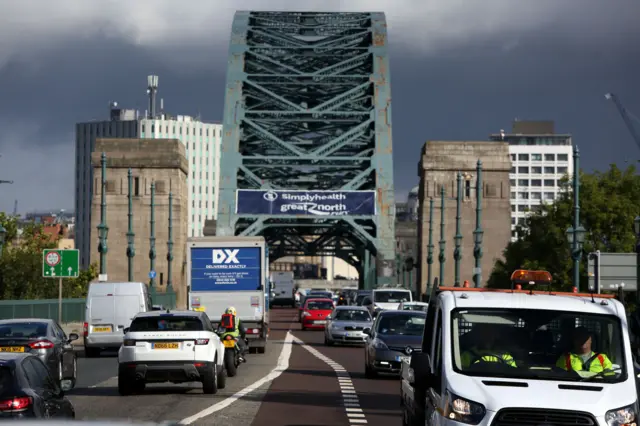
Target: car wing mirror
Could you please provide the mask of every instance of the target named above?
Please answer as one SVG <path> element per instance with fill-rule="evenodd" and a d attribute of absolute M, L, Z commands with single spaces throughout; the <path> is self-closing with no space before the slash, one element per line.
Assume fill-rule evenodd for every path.
<path fill-rule="evenodd" d="M 411 354 L 410 367 L 413 372 L 413 384 L 418 384 L 422 387 L 427 388 L 432 387 L 433 375 L 431 368 L 431 360 L 430 355 L 423 352 L 415 352 Z"/>
<path fill-rule="evenodd" d="M 367 327 L 363 329 L 363 333 L 366 335 L 371 336 L 372 332 L 371 328 Z"/>
<path fill-rule="evenodd" d="M 70 333 L 68 337 L 68 342 L 72 342 L 77 340 L 79 339 L 79 335 L 76 333 Z"/>

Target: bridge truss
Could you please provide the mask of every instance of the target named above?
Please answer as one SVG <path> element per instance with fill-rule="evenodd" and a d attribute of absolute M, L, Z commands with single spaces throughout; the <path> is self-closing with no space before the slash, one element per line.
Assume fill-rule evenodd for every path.
<path fill-rule="evenodd" d="M 270 261 L 285 256 L 335 256 L 343 259 L 360 271 L 361 285 L 367 288 L 391 282 L 395 262 L 394 205 L 391 124 L 391 104 L 386 24 L 383 13 L 237 12 L 232 25 L 225 98 L 217 228 L 217 235 L 264 235 L 270 246 Z M 376 190 L 376 216 L 241 215 L 236 213 L 237 189 L 329 191 Z"/>

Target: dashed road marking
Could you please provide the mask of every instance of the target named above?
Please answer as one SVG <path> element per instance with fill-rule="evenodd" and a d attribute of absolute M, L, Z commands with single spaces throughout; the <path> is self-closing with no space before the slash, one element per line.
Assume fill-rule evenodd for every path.
<path fill-rule="evenodd" d="M 360 407 L 359 399 L 356 393 L 353 383 L 349 374 L 344 367 L 321 353 L 316 349 L 307 345 L 300 339 L 293 337 L 293 341 L 300 345 L 314 356 L 329 365 L 335 372 L 337 376 L 343 399 L 343 405 L 350 424 L 368 424 L 365 415 Z"/>

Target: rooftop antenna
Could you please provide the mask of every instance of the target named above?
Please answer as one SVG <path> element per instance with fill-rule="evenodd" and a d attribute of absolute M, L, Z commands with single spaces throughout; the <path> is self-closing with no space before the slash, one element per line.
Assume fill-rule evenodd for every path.
<path fill-rule="evenodd" d="M 16 217 L 18 216 L 18 201 L 16 198 L 14 202 L 13 216 Z"/>
<path fill-rule="evenodd" d="M 148 84 L 147 93 L 149 96 L 149 113 L 148 118 L 152 118 L 152 119 L 156 117 L 156 99 L 158 87 L 158 76 L 153 75 L 149 75 L 147 78 Z"/>
<path fill-rule="evenodd" d="M 164 105 L 163 98 L 161 98 L 160 101 L 160 113 L 163 114 L 164 114 Z"/>

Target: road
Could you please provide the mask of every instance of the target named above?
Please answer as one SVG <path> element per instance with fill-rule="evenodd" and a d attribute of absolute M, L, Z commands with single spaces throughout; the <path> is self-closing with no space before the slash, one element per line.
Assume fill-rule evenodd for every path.
<path fill-rule="evenodd" d="M 402 424 L 399 406 L 399 379 L 393 378 L 365 379 L 364 374 L 364 356 L 362 347 L 324 347 L 322 331 L 301 331 L 298 323 L 294 322 L 297 313 L 291 309 L 273 309 L 271 313 L 270 343 L 264 355 L 248 355 L 247 363 L 241 366 L 236 377 L 228 378 L 226 388 L 215 395 L 203 395 L 199 383 L 180 385 L 167 384 L 149 385 L 143 395 L 121 397 L 117 391 L 117 354 L 107 354 L 97 359 L 88 359 L 80 355 L 78 366 L 78 385 L 67 395 L 75 406 L 77 419 L 90 419 L 129 420 L 155 422 L 175 421 L 191 425 L 248 426 L 356 425 L 360 424 L 393 426 Z"/>

